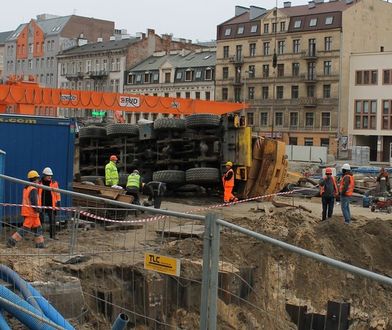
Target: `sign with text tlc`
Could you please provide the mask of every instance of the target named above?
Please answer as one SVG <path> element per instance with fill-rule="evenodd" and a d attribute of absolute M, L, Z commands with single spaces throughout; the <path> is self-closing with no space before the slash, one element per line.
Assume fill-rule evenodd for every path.
<path fill-rule="evenodd" d="M 159 255 L 151 253 L 144 253 L 144 269 L 149 270 L 155 271 L 161 273 L 174 276 L 180 276 L 180 260 L 175 258 Z"/>

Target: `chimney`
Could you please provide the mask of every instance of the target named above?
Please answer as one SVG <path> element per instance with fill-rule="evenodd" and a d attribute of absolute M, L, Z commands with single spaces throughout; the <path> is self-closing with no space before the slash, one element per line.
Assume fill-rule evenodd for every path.
<path fill-rule="evenodd" d="M 155 35 L 155 30 L 153 29 L 147 29 L 147 35 L 148 37 L 151 36 Z"/>
<path fill-rule="evenodd" d="M 98 37 L 97 40 L 98 44 L 99 43 L 103 42 L 103 38 L 102 37 Z"/>
<path fill-rule="evenodd" d="M 316 6 L 314 1 L 309 1 L 308 4 L 308 8 L 311 9 L 316 7 L 314 6 Z"/>
<path fill-rule="evenodd" d="M 291 1 L 285 1 L 284 4 L 284 8 L 290 8 L 291 6 Z"/>
<path fill-rule="evenodd" d="M 238 16 L 243 14 L 249 12 L 249 8 L 248 8 L 241 6 L 235 6 L 235 16 Z"/>
<path fill-rule="evenodd" d="M 249 19 L 251 20 L 264 14 L 265 12 L 266 14 L 266 9 L 261 7 L 254 6 L 250 6 L 250 15 Z"/>

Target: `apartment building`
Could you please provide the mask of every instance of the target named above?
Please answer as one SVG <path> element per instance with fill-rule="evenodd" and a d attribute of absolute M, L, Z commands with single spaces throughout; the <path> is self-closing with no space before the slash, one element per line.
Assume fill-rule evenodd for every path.
<path fill-rule="evenodd" d="M 13 32 L 14 31 L 8 31 L 4 32 L 0 32 L 0 79 L 1 81 L 5 81 L 7 77 L 3 77 L 4 62 L 5 48 L 5 43 L 7 39 Z"/>
<path fill-rule="evenodd" d="M 378 52 L 376 53 L 364 53 L 352 54 L 350 60 L 350 76 L 349 99 L 348 128 L 348 147 L 349 151 L 353 146 L 366 146 L 370 147 L 370 161 L 390 162 L 392 155 L 392 52 Z"/>
<path fill-rule="evenodd" d="M 58 16 L 47 14 L 42 14 L 33 19 L 28 23 L 22 24 L 8 37 L 5 43 L 4 76 L 15 75 L 26 77 L 32 75 L 41 85 L 51 87 L 57 87 L 58 66 L 56 57 L 59 52 L 77 45 L 79 39 L 83 39 L 90 42 L 97 41 L 97 39 L 108 40 L 114 34 L 114 22 L 73 15 L 67 16 Z"/>
<path fill-rule="evenodd" d="M 249 8 L 237 6 L 234 17 L 217 26 L 216 99 L 247 103 L 251 106 L 247 111 L 248 124 L 262 135 L 281 139 L 290 144 L 324 146 L 328 147 L 331 154 L 343 156 L 347 154 L 345 141 L 348 133 L 348 112 L 349 60 L 351 52 L 368 51 L 379 51 L 380 47 L 392 50 L 392 39 L 390 35 L 389 19 L 392 13 L 392 5 L 381 0 L 335 1 L 326 2 L 319 0 L 300 6 L 292 6 L 290 1 L 284 2 L 284 7 L 267 10 L 253 5 Z"/>
<path fill-rule="evenodd" d="M 214 100 L 215 94 L 215 69 L 216 53 L 214 48 L 194 51 L 184 50 L 179 51 L 163 52 L 156 53 L 127 71 L 127 81 L 123 91 L 132 94 L 138 94 L 179 98 L 210 100 Z M 129 122 L 136 122 L 141 118 L 154 119 L 156 114 L 134 114 L 129 115 Z"/>

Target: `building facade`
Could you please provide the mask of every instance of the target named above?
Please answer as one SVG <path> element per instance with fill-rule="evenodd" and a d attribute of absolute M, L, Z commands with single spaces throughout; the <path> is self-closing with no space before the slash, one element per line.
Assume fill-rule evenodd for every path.
<path fill-rule="evenodd" d="M 392 52 L 379 52 L 377 53 L 366 53 L 352 54 L 350 61 L 349 113 L 348 114 L 348 146 L 349 150 L 354 146 L 366 146 L 370 147 L 370 161 L 386 162 L 390 162 L 392 143 Z"/>
<path fill-rule="evenodd" d="M 215 49 L 205 49 L 201 50 L 193 51 L 180 50 L 182 51 L 161 52 L 153 55 L 127 71 L 127 79 L 124 91 L 131 94 L 138 94 L 179 98 L 210 100 L 214 100 L 215 96 L 215 68 L 216 54 Z M 136 122 L 141 118 L 152 119 L 156 117 L 156 114 L 138 114 L 134 113 L 129 115 L 129 122 Z"/>
<path fill-rule="evenodd" d="M 338 155 L 338 148 L 341 156 L 347 153 L 343 143 L 338 143 L 347 138 L 349 61 L 349 56 L 352 52 L 362 50 L 377 51 L 381 47 L 392 49 L 392 38 L 388 37 L 388 15 L 392 15 L 392 5 L 381 0 L 341 1 L 325 2 L 318 0 L 307 5 L 291 6 L 291 2 L 285 2 L 283 8 L 269 10 L 252 6 L 248 8 L 237 6 L 235 16 L 217 27 L 216 99 L 247 103 L 251 106 L 247 111 L 248 124 L 254 126 L 254 130 L 265 136 L 272 136 L 283 140 L 289 144 L 324 146 L 329 147 L 329 153 Z"/>
<path fill-rule="evenodd" d="M 14 31 L 8 31 L 4 32 L 0 32 L 0 79 L 1 81 L 5 81 L 7 77 L 3 77 L 4 63 L 5 47 L 5 43 L 7 39 L 13 32 Z"/>

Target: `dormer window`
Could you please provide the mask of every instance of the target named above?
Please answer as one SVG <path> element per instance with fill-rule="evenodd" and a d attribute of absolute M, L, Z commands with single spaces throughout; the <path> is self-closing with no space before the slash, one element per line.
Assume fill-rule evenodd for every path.
<path fill-rule="evenodd" d="M 205 80 L 212 80 L 212 70 L 211 68 L 207 68 L 205 72 Z"/>
<path fill-rule="evenodd" d="M 177 72 L 176 77 L 177 80 L 180 80 L 182 77 L 182 72 Z"/>
<path fill-rule="evenodd" d="M 251 28 L 251 33 L 256 33 L 258 29 L 258 26 L 256 25 L 252 25 Z"/>
<path fill-rule="evenodd" d="M 312 27 L 316 26 L 317 24 L 317 18 L 312 18 L 309 23 L 309 26 Z"/>
<path fill-rule="evenodd" d="M 331 25 L 333 22 L 333 16 L 329 16 L 327 17 L 326 17 L 325 21 L 325 25 Z"/>
<path fill-rule="evenodd" d="M 237 32 L 237 34 L 243 34 L 244 32 L 244 27 L 243 26 L 239 26 Z"/>
<path fill-rule="evenodd" d="M 300 28 L 301 26 L 302 21 L 300 20 L 296 20 L 294 23 L 294 28 Z"/>
<path fill-rule="evenodd" d="M 231 28 L 226 28 L 225 32 L 225 36 L 230 36 L 231 34 Z"/>
<path fill-rule="evenodd" d="M 186 69 L 188 70 L 185 73 L 185 81 L 192 81 L 194 78 L 194 71 L 190 69 Z"/>

